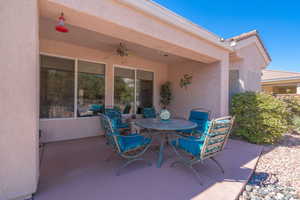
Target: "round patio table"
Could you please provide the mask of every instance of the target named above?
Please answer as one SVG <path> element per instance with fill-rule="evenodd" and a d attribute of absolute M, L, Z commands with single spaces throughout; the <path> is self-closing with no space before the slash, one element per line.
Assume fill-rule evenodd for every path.
<path fill-rule="evenodd" d="M 136 125 L 140 127 L 144 128 L 148 130 L 154 130 L 159 131 L 160 137 L 161 138 L 160 143 L 160 148 L 157 163 L 157 167 L 160 168 L 163 162 L 163 155 L 165 143 L 167 138 L 167 134 L 168 134 L 172 131 L 184 130 L 188 129 L 192 129 L 197 127 L 197 124 L 193 122 L 187 120 L 181 119 L 177 119 L 163 120 L 155 118 L 149 118 L 145 119 L 137 119 L 135 122 Z"/>

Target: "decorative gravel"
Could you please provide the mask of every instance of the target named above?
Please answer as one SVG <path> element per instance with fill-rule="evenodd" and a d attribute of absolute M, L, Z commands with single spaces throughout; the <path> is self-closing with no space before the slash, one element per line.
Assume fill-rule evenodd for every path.
<path fill-rule="evenodd" d="M 242 194 L 240 195 L 239 200 L 300 200 L 300 134 L 286 134 L 278 144 L 271 145 L 265 146 L 261 156 L 258 162 L 255 172 L 247 184 Z"/>

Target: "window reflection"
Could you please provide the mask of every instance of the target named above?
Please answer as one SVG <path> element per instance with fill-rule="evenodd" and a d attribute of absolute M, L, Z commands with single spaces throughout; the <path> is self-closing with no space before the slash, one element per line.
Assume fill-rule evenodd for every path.
<path fill-rule="evenodd" d="M 40 64 L 41 68 L 40 73 L 40 118 L 65 118 L 74 116 L 74 60 L 72 60 L 48 56 L 40 55 Z"/>
<path fill-rule="evenodd" d="M 136 89 L 137 103 L 136 101 L 137 107 L 137 113 L 140 114 L 142 110 L 142 108 L 147 107 L 153 107 L 153 76 L 154 78 L 153 72 L 149 72 L 140 70 L 137 70 Z"/>
<path fill-rule="evenodd" d="M 153 107 L 153 87 L 154 73 L 146 71 L 129 69 L 116 67 L 115 69 L 114 90 L 114 104 L 115 108 L 120 110 L 124 114 L 132 114 L 134 113 L 141 114 L 142 109 L 145 107 Z"/>
<path fill-rule="evenodd" d="M 134 70 L 121 68 L 116 67 L 115 69 L 114 76 L 115 76 L 114 83 L 114 105 L 119 109 L 120 109 L 123 114 L 130 114 L 134 113 L 134 102 L 135 78 L 135 72 Z"/>
<path fill-rule="evenodd" d="M 101 64 L 83 61 L 78 61 L 78 87 L 77 116 L 82 117 L 93 116 L 103 112 L 105 99 L 105 65 Z"/>

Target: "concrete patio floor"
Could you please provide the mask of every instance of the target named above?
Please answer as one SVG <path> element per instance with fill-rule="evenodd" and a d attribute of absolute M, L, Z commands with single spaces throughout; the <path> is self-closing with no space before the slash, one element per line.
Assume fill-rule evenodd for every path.
<path fill-rule="evenodd" d="M 105 145 L 105 140 L 102 136 L 84 139 L 52 143 L 46 144 L 41 162 L 40 181 L 37 192 L 33 199 L 38 200 L 116 200 L 120 199 L 129 200 L 186 200 L 190 199 L 195 200 L 226 200 L 233 200 L 235 199 L 250 176 L 255 165 L 262 148 L 258 146 L 235 140 L 229 140 L 225 150 L 216 157 L 225 169 L 225 174 L 223 175 L 215 163 L 209 160 L 196 166 L 201 175 L 203 186 L 199 185 L 196 179 L 191 171 L 183 166 L 179 165 L 170 169 L 170 163 L 176 158 L 170 147 L 166 149 L 165 154 L 166 159 L 161 168 L 156 167 L 157 152 L 153 151 L 148 151 L 144 156 L 152 161 L 153 165 L 150 167 L 143 162 L 138 162 L 129 166 L 122 171 L 120 176 L 115 176 L 115 169 L 120 166 L 124 161 L 115 154 L 109 162 L 104 160 L 111 154 L 111 149 Z"/>

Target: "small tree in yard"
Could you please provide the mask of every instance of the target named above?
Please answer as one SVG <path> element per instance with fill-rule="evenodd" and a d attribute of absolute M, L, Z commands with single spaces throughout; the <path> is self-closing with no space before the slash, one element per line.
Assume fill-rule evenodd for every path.
<path fill-rule="evenodd" d="M 273 143 L 277 142 L 288 129 L 288 113 L 286 108 L 286 104 L 282 101 L 270 95 L 262 93 L 246 92 L 235 95 L 232 100 L 232 105 L 231 114 L 236 116 L 236 125 L 234 129 L 234 134 L 242 137 L 250 142 L 260 144 Z"/>
<path fill-rule="evenodd" d="M 170 104 L 172 99 L 171 84 L 170 82 L 165 82 L 167 83 L 162 84 L 160 90 L 160 102 L 164 109 L 166 109 L 166 107 Z"/>

